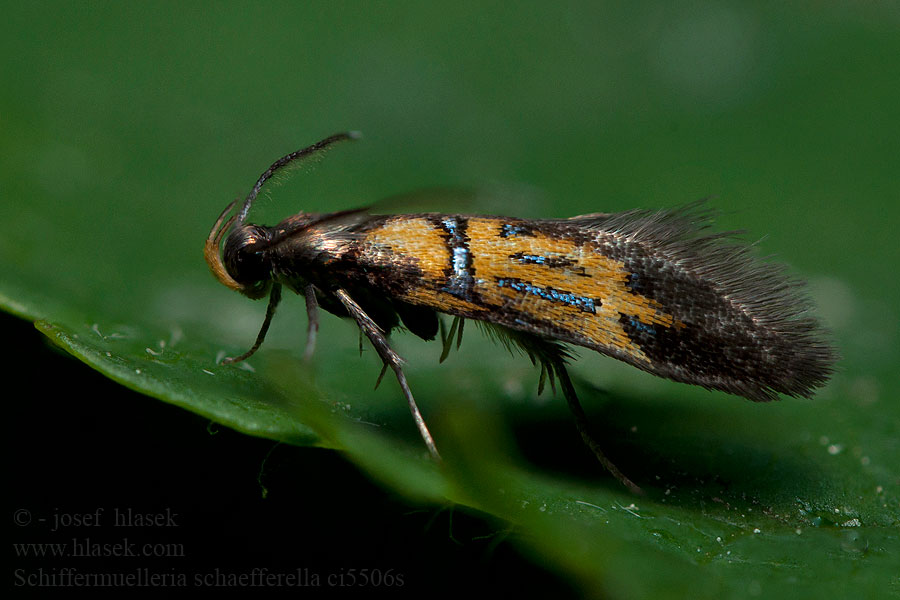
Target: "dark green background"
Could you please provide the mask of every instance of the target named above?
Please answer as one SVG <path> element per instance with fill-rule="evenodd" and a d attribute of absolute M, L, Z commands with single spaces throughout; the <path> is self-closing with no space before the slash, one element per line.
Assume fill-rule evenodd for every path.
<path fill-rule="evenodd" d="M 331 3 L 148 5 L 31 2 L 5 6 L 0 33 L 0 190 L 5 228 L 0 240 L 0 302 L 12 315 L 35 322 L 58 345 L 125 386 L 259 437 L 345 449 L 345 453 L 280 445 L 262 465 L 272 443 L 224 431 L 208 437 L 203 419 L 142 398 L 45 348 L 32 328 L 5 316 L 12 509 L 79 512 L 120 502 L 145 511 L 173 505 L 192 516 L 173 539 L 191 539 L 193 555 L 169 568 L 399 568 L 408 574 L 406 589 L 481 582 L 531 589 L 567 584 L 572 591 L 617 597 L 827 594 L 831 597 L 899 595 L 900 516 L 897 231 L 900 217 L 900 11 L 895 3 L 699 3 L 462 5 Z M 288 297 L 253 372 L 214 364 L 217 353 L 242 351 L 252 340 L 265 309 L 215 284 L 202 261 L 200 246 L 217 213 L 278 156 L 345 128 L 365 134 L 271 191 L 253 217 L 270 223 L 299 210 L 338 210 L 431 186 L 478 189 L 466 206 L 427 205 L 422 208 L 546 217 L 675 205 L 712 195 L 720 229 L 741 229 L 804 278 L 843 355 L 837 375 L 815 400 L 761 405 L 656 379 L 598 356 L 584 354 L 574 370 L 586 406 L 613 460 L 648 490 L 647 498 L 633 498 L 596 468 L 584 452 L 560 398 L 535 397 L 537 374 L 524 359 L 511 359 L 469 327 L 461 351 L 438 367 L 439 346 L 397 335 L 414 391 L 450 461 L 441 473 L 425 461 L 395 383 L 370 391 L 379 366 L 369 350 L 358 358 L 354 326 L 326 317 L 314 368 L 302 368 L 303 302 Z M 13 541 L 60 540 L 33 528 L 13 528 Z M 72 566 L 16 559 L 26 569 Z M 160 565 L 125 561 L 106 570 Z M 106 563 L 87 561 L 79 569 L 101 571 Z"/>

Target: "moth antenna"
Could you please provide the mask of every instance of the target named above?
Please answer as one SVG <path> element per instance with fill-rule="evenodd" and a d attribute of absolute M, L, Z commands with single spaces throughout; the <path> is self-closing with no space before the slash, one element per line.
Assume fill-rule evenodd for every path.
<path fill-rule="evenodd" d="M 356 131 L 335 134 L 305 148 L 296 151 L 284 156 L 273 163 L 259 178 L 246 198 L 237 216 L 236 225 L 241 227 L 246 219 L 252 204 L 258 195 L 263 186 L 278 170 L 295 161 L 304 159 L 321 151 L 336 142 L 359 139 L 362 135 Z"/>

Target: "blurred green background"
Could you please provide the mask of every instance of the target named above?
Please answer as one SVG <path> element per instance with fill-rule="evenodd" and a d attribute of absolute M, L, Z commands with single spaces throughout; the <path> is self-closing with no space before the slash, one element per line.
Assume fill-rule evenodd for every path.
<path fill-rule="evenodd" d="M 444 502 L 474 507 L 473 529 L 516 527 L 514 559 L 493 582 L 530 584 L 523 572 L 548 572 L 538 584 L 617 598 L 667 593 L 719 597 L 785 593 L 802 584 L 811 592 L 858 589 L 868 595 L 898 594 L 900 450 L 897 231 L 900 220 L 900 9 L 896 3 L 515 3 L 248 3 L 170 4 L 5 2 L 0 30 L 0 185 L 5 229 L 0 239 L 0 302 L 9 313 L 34 322 L 61 347 L 128 387 L 246 432 L 295 443 L 343 447 L 353 467 L 334 467 L 341 476 L 315 470 L 300 496 L 317 498 L 320 507 L 371 476 L 380 484 L 358 506 L 383 520 Z M 353 324 L 325 319 L 315 369 L 316 392 L 260 363 L 255 373 L 217 368 L 214 357 L 249 346 L 265 309 L 215 284 L 201 259 L 201 245 L 214 218 L 230 199 L 243 195 L 273 159 L 339 130 L 361 129 L 364 140 L 335 149 L 321 162 L 274 189 L 255 209 L 254 219 L 269 224 L 300 210 L 337 210 L 432 186 L 479 189 L 477 205 L 423 207 L 544 217 L 678 205 L 712 195 L 720 229 L 741 229 L 811 283 L 810 292 L 843 354 L 840 371 L 816 399 L 762 406 L 652 378 L 611 360 L 585 355 L 576 370 L 588 406 L 615 460 L 650 491 L 636 501 L 595 469 L 583 453 L 560 398 L 535 397 L 536 374 L 524 359 L 509 359 L 471 328 L 459 354 L 438 368 L 439 347 L 397 335 L 414 391 L 463 467 L 439 475 L 423 463 L 394 382 L 370 392 L 378 367 L 370 351 L 359 360 Z M 11 380 L 33 388 L 8 424 L 12 444 L 39 440 L 45 457 L 58 452 L 66 424 L 62 405 L 100 385 L 90 370 L 65 367 L 50 350 L 7 337 Z M 121 419 L 154 419 L 157 413 L 124 389 L 106 385 L 104 396 L 80 401 L 100 438 L 128 425 Z M 270 357 L 299 356 L 305 324 L 302 301 L 287 299 L 265 347 Z M 352 419 L 286 409 L 271 399 L 269 383 L 337 402 Z M 497 565 L 492 551 L 437 548 L 430 573 Z M 272 505 L 248 500 L 229 522 L 233 528 Z M 202 428 L 181 427 L 175 457 L 204 435 Z M 344 429 L 349 420 L 377 423 L 387 440 L 368 441 L 366 429 Z M 343 464 L 318 450 L 294 450 L 298 462 Z M 171 409 L 146 434 L 167 437 L 167 421 L 195 418 Z M 46 480 L 47 492 L 59 503 L 80 503 Z M 297 516 L 322 530 L 341 518 Z M 18 335 L 38 336 L 6 316 L 3 326 Z M 12 497 L 24 504 L 36 497 L 23 482 Z M 603 517 L 580 515 L 584 506 L 597 506 Z M 378 495 L 404 500 L 385 509 Z M 405 442 L 390 441 L 396 427 Z"/>

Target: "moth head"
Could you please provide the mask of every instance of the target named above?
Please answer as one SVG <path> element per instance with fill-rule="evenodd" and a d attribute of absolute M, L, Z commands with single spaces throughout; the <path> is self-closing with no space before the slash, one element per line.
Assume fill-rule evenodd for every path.
<path fill-rule="evenodd" d="M 268 292 L 271 285 L 271 274 L 269 264 L 264 251 L 268 246 L 271 234 L 268 228 L 250 224 L 233 227 L 237 214 L 225 220 L 237 201 L 228 205 L 219 217 L 209 234 L 204 247 L 204 256 L 209 267 L 216 279 L 229 288 L 255 299 L 264 297 Z M 224 244 L 224 250 L 221 249 L 223 236 L 229 231 Z"/>
<path fill-rule="evenodd" d="M 207 263 L 214 276 L 227 287 L 254 299 L 264 297 L 271 287 L 271 271 L 265 252 L 271 238 L 272 229 L 245 223 L 251 206 L 266 183 L 277 172 L 296 165 L 309 156 L 319 154 L 336 142 L 360 138 L 359 132 L 346 132 L 333 135 L 307 147 L 284 156 L 271 165 L 259 178 L 236 214 L 227 218 L 237 201 L 231 202 L 221 214 L 210 232 L 205 244 L 204 255 Z M 227 231 L 224 250 L 220 247 Z"/>

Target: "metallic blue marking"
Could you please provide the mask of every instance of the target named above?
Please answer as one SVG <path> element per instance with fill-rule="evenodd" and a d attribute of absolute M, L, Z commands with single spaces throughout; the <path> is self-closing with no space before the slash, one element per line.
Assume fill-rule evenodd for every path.
<path fill-rule="evenodd" d="M 629 274 L 628 286 L 632 292 L 638 292 L 640 288 L 641 284 L 640 278 L 638 273 L 634 272 Z"/>
<path fill-rule="evenodd" d="M 447 218 L 443 219 L 442 223 L 444 227 L 448 233 L 455 237 L 457 234 L 457 230 L 458 224 L 455 218 Z"/>
<path fill-rule="evenodd" d="M 522 255 L 520 258 L 521 261 L 525 263 L 540 264 L 546 264 L 548 261 L 548 257 L 537 255 Z"/>
<path fill-rule="evenodd" d="M 501 226 L 501 230 L 500 235 L 505 238 L 509 237 L 513 237 L 522 234 L 531 235 L 531 232 L 526 228 L 522 226 L 506 223 Z"/>
<path fill-rule="evenodd" d="M 655 328 L 640 321 L 631 317 L 630 323 L 636 330 L 641 331 L 653 335 L 657 334 Z"/>
<path fill-rule="evenodd" d="M 497 278 L 497 283 L 499 287 L 506 287 L 527 294 L 537 296 L 549 301 L 558 302 L 579 308 L 583 311 L 595 314 L 597 305 L 600 303 L 591 298 L 582 296 L 578 296 L 569 292 L 560 291 L 550 287 L 544 287 L 538 286 L 513 278 Z"/>
<path fill-rule="evenodd" d="M 567 268 L 572 274 L 585 275 L 583 267 L 578 267 L 576 261 L 571 258 L 561 255 L 551 256 L 528 254 L 521 252 L 509 255 L 510 259 L 514 260 L 522 264 L 535 264 L 545 266 L 549 268 Z"/>
<path fill-rule="evenodd" d="M 462 247 L 457 247 L 453 249 L 453 267 L 455 276 L 460 277 L 464 277 L 467 272 L 468 257 L 469 253 L 467 249 Z"/>
<path fill-rule="evenodd" d="M 459 298 L 466 300 L 471 300 L 474 283 L 474 277 L 472 271 L 472 262 L 468 244 L 468 238 L 466 234 L 467 221 L 452 217 L 446 217 L 441 220 L 441 226 L 448 235 L 447 244 L 452 256 L 449 268 L 445 270 L 447 277 L 447 283 L 442 290 Z"/>

